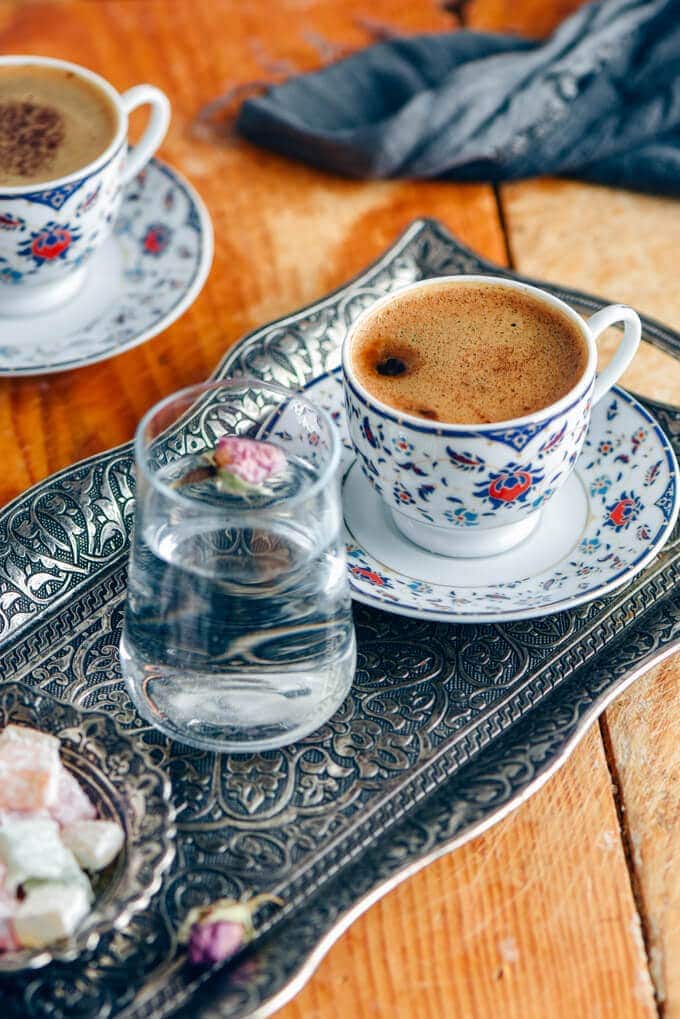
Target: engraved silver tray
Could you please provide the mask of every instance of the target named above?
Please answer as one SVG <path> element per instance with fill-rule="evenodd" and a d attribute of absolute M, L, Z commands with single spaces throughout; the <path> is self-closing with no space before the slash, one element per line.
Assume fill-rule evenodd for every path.
<path fill-rule="evenodd" d="M 617 593 L 561 614 L 503 624 L 454 625 L 411 620 L 356 606 L 360 664 L 352 693 L 333 719 L 312 736 L 279 752 L 221 757 L 173 743 L 139 719 L 122 686 L 117 656 L 134 488 L 129 444 L 74 465 L 31 489 L 7 507 L 0 517 L 0 677 L 33 684 L 78 707 L 107 711 L 143 744 L 172 781 L 177 817 L 177 856 L 149 910 L 106 939 L 87 963 L 54 964 L 45 971 L 0 983 L 3 1016 L 92 1016 L 161 1017 L 178 1011 L 200 1017 L 268 1016 L 300 987 L 333 941 L 359 913 L 405 876 L 489 826 L 528 797 L 563 761 L 593 719 L 628 684 L 680 644 L 680 545 L 677 532 L 653 564 Z M 227 355 L 215 374 L 225 377 L 235 369 L 297 387 L 338 364 L 338 347 L 350 320 L 373 298 L 417 278 L 459 272 L 507 273 L 464 248 L 434 221 L 418 221 L 372 267 L 333 294 L 306 309 L 254 332 Z M 230 968 L 198 975 L 187 967 L 175 939 L 176 926 L 191 906 L 215 898 L 266 889 L 282 896 L 286 906 L 265 918 L 254 946 Z M 680 336 L 645 318 L 645 339 L 680 357 Z M 646 401 L 679 449 L 680 411 Z M 581 312 L 591 312 L 606 302 L 547 285 Z"/>

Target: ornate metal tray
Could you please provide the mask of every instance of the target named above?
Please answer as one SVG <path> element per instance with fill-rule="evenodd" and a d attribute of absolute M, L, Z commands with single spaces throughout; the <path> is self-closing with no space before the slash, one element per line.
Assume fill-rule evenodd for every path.
<path fill-rule="evenodd" d="M 357 605 L 360 664 L 351 696 L 326 727 L 291 748 L 248 756 L 220 757 L 172 743 L 139 720 L 121 684 L 117 655 L 133 499 L 132 454 L 126 445 L 66 469 L 16 499 L 0 517 L 0 677 L 30 683 L 80 707 L 106 711 L 143 743 L 172 781 L 177 817 L 177 856 L 149 910 L 101 943 L 92 958 L 1 983 L 5 1016 L 163 1016 L 188 1008 L 194 1017 L 268 1016 L 300 987 L 334 939 L 369 904 L 409 873 L 479 832 L 521 802 L 559 766 L 590 722 L 630 682 L 680 643 L 680 544 L 676 534 L 652 565 L 616 594 L 567 612 L 528 621 L 463 626 L 408 620 Z M 454 272 L 503 272 L 462 247 L 436 222 L 416 222 L 380 260 L 352 282 L 311 307 L 249 335 L 219 366 L 218 376 L 241 371 L 297 387 L 335 365 L 346 325 L 370 299 L 415 278 Z M 186 967 L 174 934 L 186 910 L 201 901 L 265 889 L 280 894 L 286 905 L 268 917 L 247 957 L 226 969 L 198 976 Z M 645 339 L 679 356 L 680 336 L 646 319 Z M 680 445 L 680 411 L 647 402 L 678 449 Z M 592 311 L 605 302 L 548 286 L 580 311 Z"/>

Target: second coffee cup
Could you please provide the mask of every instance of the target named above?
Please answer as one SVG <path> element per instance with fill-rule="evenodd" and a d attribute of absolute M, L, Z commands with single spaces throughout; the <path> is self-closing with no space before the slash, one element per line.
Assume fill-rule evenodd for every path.
<path fill-rule="evenodd" d="M 137 85 L 121 95 L 103 78 L 89 70 L 66 61 L 34 56 L 0 56 L 0 132 L 10 139 L 0 152 L 0 315 L 30 315 L 48 311 L 73 297 L 83 284 L 89 259 L 110 234 L 120 205 L 123 188 L 149 161 L 165 136 L 170 118 L 170 104 L 163 92 L 151 85 Z M 152 112 L 146 131 L 130 154 L 127 147 L 128 116 L 135 108 L 148 104 Z"/>

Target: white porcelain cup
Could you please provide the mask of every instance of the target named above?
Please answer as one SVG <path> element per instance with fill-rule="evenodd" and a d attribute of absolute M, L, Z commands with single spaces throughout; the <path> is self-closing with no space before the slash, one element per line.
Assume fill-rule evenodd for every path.
<path fill-rule="evenodd" d="M 641 323 L 633 309 L 620 305 L 609 305 L 584 321 L 573 309 L 549 293 L 518 281 L 497 277 L 468 275 L 436 278 L 412 284 L 374 303 L 360 315 L 349 331 L 343 344 L 342 361 L 349 432 L 363 471 L 388 508 L 398 529 L 409 539 L 432 552 L 450 556 L 475 557 L 496 554 L 514 547 L 531 533 L 539 521 L 542 507 L 568 478 L 580 452 L 590 420 L 591 406 L 602 398 L 628 367 L 640 343 Z M 573 388 L 557 402 L 523 418 L 483 425 L 448 425 L 403 413 L 373 397 L 358 381 L 352 365 L 352 348 L 357 331 L 369 317 L 414 291 L 473 282 L 496 292 L 499 287 L 524 292 L 557 310 L 578 327 L 588 348 L 586 369 Z M 614 357 L 604 370 L 597 375 L 597 338 L 613 323 L 624 324 L 624 333 Z"/>
<path fill-rule="evenodd" d="M 164 138 L 170 121 L 170 104 L 164 93 L 154 86 L 143 84 L 132 88 L 121 95 L 104 78 L 85 68 L 66 61 L 36 56 L 0 56 L 0 69 L 7 66 L 42 66 L 67 70 L 93 85 L 106 95 L 113 105 L 117 119 L 114 135 L 109 145 L 94 161 L 61 178 L 24 186 L 0 187 L 0 315 L 11 316 L 44 312 L 72 298 L 84 283 L 89 259 L 110 234 L 119 208 L 123 188 L 148 162 Z M 127 153 L 128 115 L 140 105 L 150 105 L 151 115 L 145 133 L 132 151 Z"/>

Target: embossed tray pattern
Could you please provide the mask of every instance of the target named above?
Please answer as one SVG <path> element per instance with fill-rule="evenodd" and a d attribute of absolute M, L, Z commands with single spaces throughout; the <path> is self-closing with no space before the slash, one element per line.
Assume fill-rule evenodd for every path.
<path fill-rule="evenodd" d="M 620 592 L 565 613 L 514 623 L 459 626 L 398 618 L 358 605 L 359 666 L 352 693 L 335 717 L 315 734 L 287 749 L 248 756 L 220 757 L 172 743 L 140 720 L 122 687 L 117 657 L 134 489 L 130 446 L 124 446 L 64 470 L 18 498 L 0 517 L 0 667 L 3 680 L 30 682 L 72 704 L 106 711 L 147 745 L 172 780 L 177 814 L 177 858 L 150 910 L 108 941 L 90 959 L 3 984 L 9 1015 L 163 1016 L 191 1002 L 191 1014 L 230 1016 L 264 1015 L 291 992 L 348 918 L 404 872 L 481 828 L 528 793 L 559 762 L 582 729 L 613 694 L 677 641 L 677 582 L 680 571 L 680 548 L 676 536 L 652 565 Z M 460 246 L 435 222 L 418 222 L 373 267 L 329 297 L 246 338 L 219 366 L 218 376 L 242 372 L 297 387 L 335 366 L 347 324 L 375 297 L 416 278 L 454 272 L 502 272 Z M 174 938 L 177 922 L 189 907 L 208 898 L 266 888 L 279 893 L 287 904 L 262 926 L 263 943 L 241 966 L 199 979 L 185 967 Z M 645 319 L 645 338 L 671 353 L 680 355 L 680 337 Z M 680 415 L 674 409 L 648 403 L 675 444 L 680 446 Z M 592 311 L 604 302 L 549 286 L 580 311 Z"/>

